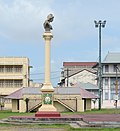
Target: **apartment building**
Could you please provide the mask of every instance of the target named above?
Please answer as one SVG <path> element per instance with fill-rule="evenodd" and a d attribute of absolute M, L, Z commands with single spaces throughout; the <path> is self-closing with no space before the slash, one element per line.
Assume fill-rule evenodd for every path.
<path fill-rule="evenodd" d="M 14 92 L 22 87 L 28 87 L 29 85 L 29 66 L 30 68 L 29 63 L 29 59 L 26 57 L 0 57 L 0 103 L 2 104 L 4 101 L 4 97 L 12 93 L 13 92 Z M 8 103 L 10 103 L 10 100 L 8 100 Z M 7 101 L 6 102 L 7 104 Z"/>
<path fill-rule="evenodd" d="M 116 93 L 118 97 L 117 100 L 117 106 L 120 107 L 120 53 L 111 53 L 109 52 L 106 56 L 102 63 L 102 89 L 103 89 L 102 92 L 102 108 L 111 108 L 115 107 L 115 99 Z M 117 88 L 116 85 L 116 80 L 117 82 Z"/>

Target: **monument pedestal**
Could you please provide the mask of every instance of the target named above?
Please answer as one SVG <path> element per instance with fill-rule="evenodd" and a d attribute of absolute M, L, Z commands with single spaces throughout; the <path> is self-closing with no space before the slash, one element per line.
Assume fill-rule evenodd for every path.
<path fill-rule="evenodd" d="M 52 105 L 42 105 L 39 109 L 39 111 L 57 111 L 57 109 Z"/>
<path fill-rule="evenodd" d="M 54 106 L 53 103 L 54 98 L 53 95 L 54 89 L 51 84 L 43 84 L 45 85 L 41 88 L 42 96 L 42 105 L 39 109 L 39 110 L 35 115 L 35 117 L 60 117 L 60 114 Z"/>
<path fill-rule="evenodd" d="M 60 113 L 57 111 L 38 111 L 35 115 L 35 117 L 44 117 L 48 118 L 49 117 L 60 117 Z"/>

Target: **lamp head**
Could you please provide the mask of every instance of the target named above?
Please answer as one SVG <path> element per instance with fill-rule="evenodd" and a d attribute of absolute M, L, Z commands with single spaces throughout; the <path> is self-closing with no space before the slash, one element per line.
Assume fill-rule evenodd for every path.
<path fill-rule="evenodd" d="M 97 29 L 98 25 L 98 24 L 96 20 L 94 20 L 95 26 Z"/>
<path fill-rule="evenodd" d="M 104 20 L 102 24 L 103 29 L 104 28 L 106 23 L 106 20 Z"/>

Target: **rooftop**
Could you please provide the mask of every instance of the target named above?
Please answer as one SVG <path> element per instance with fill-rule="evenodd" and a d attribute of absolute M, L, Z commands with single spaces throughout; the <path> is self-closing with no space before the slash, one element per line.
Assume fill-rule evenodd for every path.
<path fill-rule="evenodd" d="M 98 90 L 99 89 L 98 86 L 88 82 L 86 83 L 84 83 L 80 82 L 75 85 L 72 86 L 77 86 L 84 89 L 93 90 L 93 89 Z"/>
<path fill-rule="evenodd" d="M 102 63 L 120 63 L 120 53 L 114 53 L 108 52 L 108 53 Z"/>
<path fill-rule="evenodd" d="M 91 66 L 91 67 L 95 65 L 97 62 L 63 62 L 63 66 Z"/>
<path fill-rule="evenodd" d="M 92 98 L 90 99 L 98 98 L 98 97 L 84 89 L 79 87 L 58 87 L 60 88 L 56 87 L 58 88 L 54 88 L 55 90 L 54 94 L 58 95 L 56 94 L 65 95 L 81 95 L 83 99 L 84 98 Z M 4 98 L 15 99 L 21 99 L 24 97 L 22 96 L 26 94 L 29 95 L 41 95 L 41 92 L 39 87 L 24 87 L 20 89 L 10 94 L 10 95 Z"/>

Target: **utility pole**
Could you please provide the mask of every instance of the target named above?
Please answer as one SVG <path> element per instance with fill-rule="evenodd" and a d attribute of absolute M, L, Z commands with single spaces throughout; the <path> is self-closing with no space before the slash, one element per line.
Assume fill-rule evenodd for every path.
<path fill-rule="evenodd" d="M 116 90 L 115 103 L 116 108 L 117 110 L 117 106 L 118 96 L 118 75 L 117 70 L 118 70 L 120 69 L 116 66 L 118 65 L 115 66 L 116 72 L 116 82 L 115 87 L 116 85 L 115 90 Z"/>
<path fill-rule="evenodd" d="M 101 105 L 102 91 L 102 71 L 101 58 L 101 28 L 104 28 L 106 23 L 106 21 L 103 21 L 103 23 L 100 19 L 97 23 L 97 21 L 94 21 L 95 25 L 95 27 L 99 29 L 99 62 L 98 75 L 98 79 L 99 93 L 99 111 L 101 109 Z"/>
<path fill-rule="evenodd" d="M 66 72 L 67 70 L 67 86 L 68 88 L 69 80 L 69 69 L 67 68 Z"/>
<path fill-rule="evenodd" d="M 68 69 L 70 68 L 65 69 L 63 68 L 60 69 L 64 70 L 62 72 L 62 78 L 63 76 L 65 80 L 66 78 L 66 83 L 65 83 L 67 86 L 68 88 L 69 84 L 69 71 L 72 71 Z M 66 72 L 66 73 L 65 74 L 65 72 Z"/>
<path fill-rule="evenodd" d="M 65 71 L 67 71 L 66 77 L 67 75 L 66 79 L 67 77 L 67 88 L 69 84 L 69 71 L 72 71 L 67 68 Z"/>
<path fill-rule="evenodd" d="M 68 68 L 63 71 L 65 72 L 66 70 L 66 75 L 64 77 L 66 78 L 67 84 L 67 88 L 69 85 L 69 71 L 72 71 L 68 69 L 70 68 Z M 65 74 L 65 73 L 64 72 L 64 74 Z"/>

